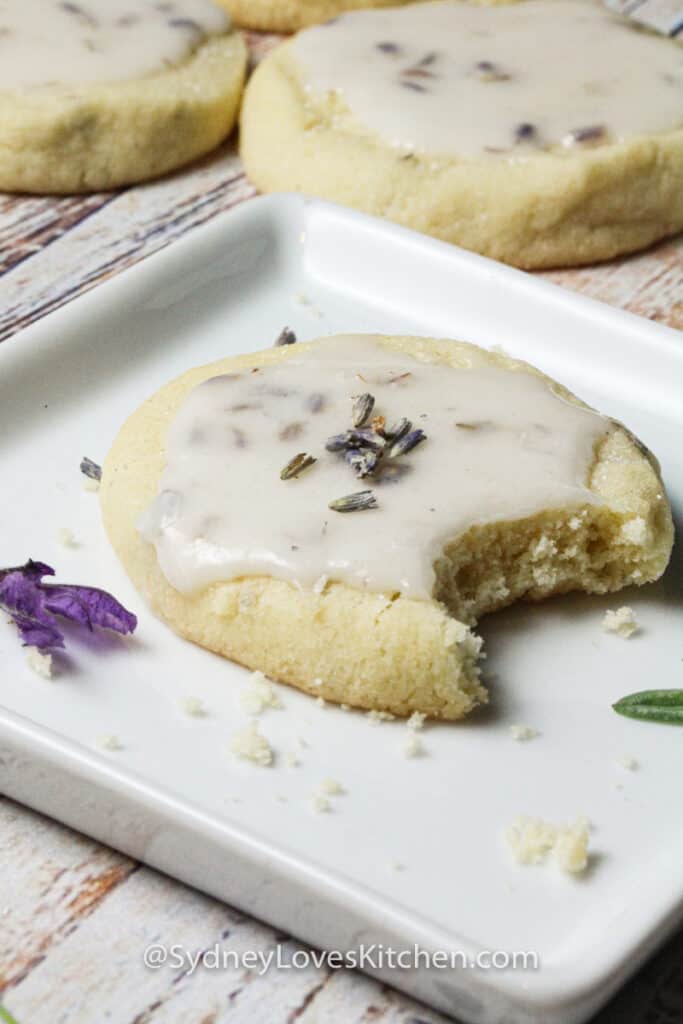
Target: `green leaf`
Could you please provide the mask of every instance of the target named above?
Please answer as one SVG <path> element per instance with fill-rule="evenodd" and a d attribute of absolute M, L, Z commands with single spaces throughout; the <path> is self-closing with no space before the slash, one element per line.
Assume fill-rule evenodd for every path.
<path fill-rule="evenodd" d="M 613 705 L 613 709 L 618 713 L 624 716 L 640 720 L 683 725 L 683 689 L 672 689 L 670 690 L 647 690 L 628 695 Z"/>
<path fill-rule="evenodd" d="M 4 1022 L 4 1024 L 18 1024 L 14 1017 L 0 1004 L 0 1021 Z"/>

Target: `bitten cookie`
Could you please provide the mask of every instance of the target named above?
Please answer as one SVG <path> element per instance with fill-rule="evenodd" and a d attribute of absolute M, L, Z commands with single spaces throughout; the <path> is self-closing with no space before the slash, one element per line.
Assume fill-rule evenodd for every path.
<path fill-rule="evenodd" d="M 241 120 L 241 152 L 249 178 L 263 191 L 293 190 L 322 196 L 383 217 L 525 269 L 583 264 L 636 250 L 683 228 L 683 51 L 678 43 L 644 31 L 598 4 L 575 0 L 533 0 L 497 8 L 450 0 L 346 14 L 302 33 L 277 48 L 260 64 L 247 87 Z"/>
<path fill-rule="evenodd" d="M 235 123 L 246 70 L 246 46 L 239 35 L 231 31 L 227 14 L 208 0 L 179 0 L 167 5 L 144 0 L 88 0 L 87 4 L 17 0 L 3 7 L 0 72 L 0 189 L 19 192 L 68 193 L 107 189 L 155 177 L 176 168 L 213 149 L 229 134 Z"/>
<path fill-rule="evenodd" d="M 407 715 L 416 710 L 436 718 L 459 719 L 488 698 L 477 667 L 481 641 L 471 628 L 479 617 L 522 598 L 533 600 L 573 590 L 602 593 L 656 579 L 666 567 L 672 544 L 671 514 L 655 460 L 624 427 L 599 415 L 527 364 L 462 343 L 406 337 L 340 336 L 226 359 L 189 371 L 157 392 L 124 424 L 106 460 L 100 494 L 106 532 L 130 576 L 158 614 L 183 637 L 316 696 L 357 707 Z"/>

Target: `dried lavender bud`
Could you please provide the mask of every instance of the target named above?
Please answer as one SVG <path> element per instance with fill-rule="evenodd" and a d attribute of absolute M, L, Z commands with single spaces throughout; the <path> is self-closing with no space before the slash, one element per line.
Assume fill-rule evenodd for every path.
<path fill-rule="evenodd" d="M 345 433 L 333 436 L 328 439 L 325 446 L 327 451 L 337 452 L 355 448 L 367 448 L 377 451 L 381 450 L 384 446 L 384 440 L 370 428 L 364 427 L 346 431 Z"/>
<path fill-rule="evenodd" d="M 384 448 L 385 442 L 383 438 L 379 435 L 370 427 L 359 427 L 359 428 L 347 431 L 346 434 L 348 447 L 368 448 L 374 451 L 380 451 Z"/>
<path fill-rule="evenodd" d="M 456 421 L 454 425 L 456 428 L 470 431 L 482 429 L 490 429 L 494 424 L 489 420 L 481 420 L 479 421 L 468 421 L 470 422 Z"/>
<path fill-rule="evenodd" d="M 511 75 L 492 62 L 484 60 L 478 62 L 475 66 L 475 71 L 478 77 L 483 81 L 489 82 L 510 80 Z"/>
<path fill-rule="evenodd" d="M 401 48 L 398 44 L 390 42 L 381 42 L 376 44 L 376 48 L 383 53 L 390 55 L 395 55 L 401 52 Z"/>
<path fill-rule="evenodd" d="M 136 616 L 129 612 L 111 595 L 97 588 L 75 585 L 42 583 L 43 576 L 54 576 L 54 570 L 46 564 L 29 560 L 24 566 L 0 570 L 0 608 L 7 612 L 18 629 L 24 644 L 42 649 L 64 647 L 64 637 L 53 616 L 59 615 L 92 630 L 97 625 L 124 634 L 132 633 L 137 625 Z"/>
<path fill-rule="evenodd" d="M 326 450 L 332 452 L 338 452 L 343 451 L 349 446 L 346 433 L 332 436 L 328 439 L 325 445 Z"/>
<path fill-rule="evenodd" d="M 361 427 L 366 423 L 372 412 L 375 402 L 374 396 L 368 393 L 365 393 L 358 396 L 354 399 L 352 410 L 352 423 L 355 428 Z"/>
<path fill-rule="evenodd" d="M 297 340 L 295 332 L 288 327 L 284 327 L 274 342 L 274 347 L 279 347 L 296 343 Z"/>
<path fill-rule="evenodd" d="M 354 494 L 350 494 L 330 502 L 328 507 L 332 510 L 342 513 L 364 510 L 373 509 L 377 507 L 377 500 L 372 490 L 365 490 Z"/>
<path fill-rule="evenodd" d="M 303 424 L 299 422 L 292 422 L 281 429 L 278 435 L 279 439 L 283 441 L 289 441 L 294 439 L 300 435 L 303 431 Z"/>
<path fill-rule="evenodd" d="M 432 51 L 425 55 L 419 62 L 419 66 L 425 67 L 430 65 L 434 63 L 438 56 L 438 54 Z"/>
<path fill-rule="evenodd" d="M 533 140 L 536 136 L 536 129 L 534 125 L 530 123 L 521 123 L 515 127 L 514 136 L 516 142 L 524 142 Z"/>
<path fill-rule="evenodd" d="M 400 84 L 405 88 L 407 88 L 413 91 L 423 93 L 427 92 L 427 89 L 423 86 L 416 82 L 408 80 L 402 80 Z"/>
<path fill-rule="evenodd" d="M 406 418 L 401 418 L 387 431 L 385 433 L 387 440 L 395 442 L 411 430 L 412 426 L 411 421 Z"/>
<path fill-rule="evenodd" d="M 311 466 L 317 461 L 314 457 L 310 456 L 306 453 L 297 453 L 287 464 L 282 470 L 280 474 L 280 480 L 286 480 L 296 478 L 302 472 Z"/>
<path fill-rule="evenodd" d="M 320 412 L 326 407 L 326 399 L 324 395 L 319 393 L 314 393 L 306 400 L 306 408 L 311 412 L 315 414 Z"/>
<path fill-rule="evenodd" d="M 80 463 L 80 471 L 87 477 L 97 481 L 101 481 L 102 475 L 102 468 L 92 460 L 85 456 Z"/>
<path fill-rule="evenodd" d="M 356 449 L 350 449 L 344 454 L 345 459 L 354 471 L 357 477 L 364 478 L 372 474 L 378 466 L 381 458 L 381 454 L 373 451 L 363 451 Z"/>
<path fill-rule="evenodd" d="M 419 67 L 410 67 L 401 72 L 401 75 L 405 78 L 415 78 L 432 79 L 438 77 L 433 73 L 425 68 Z"/>
<path fill-rule="evenodd" d="M 197 33 L 202 34 L 201 26 L 195 21 L 193 19 L 185 17 L 178 17 L 169 19 L 168 24 L 172 27 L 191 31 Z"/>
<path fill-rule="evenodd" d="M 391 446 L 388 452 L 388 457 L 393 458 L 398 457 L 412 451 L 415 447 L 426 439 L 425 433 L 420 429 L 416 429 L 405 434 L 397 440 L 392 442 Z"/>
<path fill-rule="evenodd" d="M 96 27 L 98 24 L 97 19 L 78 4 L 66 1 L 59 4 L 60 8 L 66 12 L 80 18 L 91 27 Z"/>
<path fill-rule="evenodd" d="M 607 132 L 605 126 L 601 125 L 594 125 L 571 130 L 563 140 L 564 145 L 571 145 L 577 143 L 597 143 L 605 140 L 607 136 Z"/>

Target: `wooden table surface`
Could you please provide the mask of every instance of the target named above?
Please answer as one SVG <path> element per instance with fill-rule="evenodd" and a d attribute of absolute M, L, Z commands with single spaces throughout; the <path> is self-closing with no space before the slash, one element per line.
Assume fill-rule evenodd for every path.
<path fill-rule="evenodd" d="M 192 1024 L 433 1024 L 446 1020 L 396 992 L 354 972 L 311 968 L 296 972 L 203 971 L 151 971 L 143 965 L 142 950 L 155 940 L 192 949 L 211 948 L 269 950 L 279 941 L 297 949 L 296 941 L 49 820 L 0 797 L 0 999 L 19 1024 Z M 255 191 L 245 179 L 232 142 L 198 164 L 158 182 L 113 193 L 64 198 L 0 197 L 0 341 L 217 214 L 251 198 Z M 683 329 L 683 239 L 678 238 L 633 257 L 598 267 L 545 274 L 553 281 L 657 321 Z M 596 1019 L 595 1024 L 683 1024 L 683 936 L 681 932 L 657 955 Z M 257 56 L 272 44 L 272 38 L 251 36 L 252 52 Z"/>

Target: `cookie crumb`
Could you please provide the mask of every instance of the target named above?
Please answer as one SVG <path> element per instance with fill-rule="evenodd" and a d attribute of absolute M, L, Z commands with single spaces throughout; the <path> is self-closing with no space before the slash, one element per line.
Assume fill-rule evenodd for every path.
<path fill-rule="evenodd" d="M 416 735 L 414 730 L 411 730 L 408 737 L 403 746 L 403 752 L 406 758 L 413 758 L 419 756 L 423 751 L 422 744 L 420 738 Z"/>
<path fill-rule="evenodd" d="M 331 808 L 331 802 L 327 797 L 319 793 L 313 795 L 311 802 L 312 809 L 317 813 L 321 813 L 328 812 Z"/>
<path fill-rule="evenodd" d="M 123 746 L 117 736 L 110 734 L 105 734 L 98 739 L 98 744 L 101 749 L 113 752 L 123 749 Z"/>
<path fill-rule="evenodd" d="M 574 824 L 569 826 L 557 826 L 537 818 L 519 816 L 506 833 L 506 838 L 515 860 L 524 865 L 537 865 L 545 861 L 550 853 L 558 866 L 567 873 L 578 874 L 586 869 L 588 861 L 589 824 L 586 818 L 578 818 Z"/>
<path fill-rule="evenodd" d="M 627 606 L 623 606 L 616 610 L 610 610 L 606 611 L 602 621 L 602 629 L 606 632 L 614 633 L 623 638 L 627 639 L 637 631 L 638 625 L 633 609 Z"/>
<path fill-rule="evenodd" d="M 83 490 L 87 492 L 98 492 L 100 489 L 100 481 L 89 477 L 84 477 L 82 483 Z"/>
<path fill-rule="evenodd" d="M 423 713 L 416 711 L 411 714 L 406 723 L 407 728 L 414 731 L 417 731 L 422 729 L 427 716 Z"/>
<path fill-rule="evenodd" d="M 62 527 L 57 532 L 57 541 L 63 546 L 72 549 L 79 546 L 74 533 L 70 528 Z"/>
<path fill-rule="evenodd" d="M 320 791 L 327 795 L 341 795 L 345 793 L 345 790 L 341 783 L 334 779 L 327 777 L 322 782 L 320 786 Z"/>
<path fill-rule="evenodd" d="M 523 724 L 515 723 L 510 726 L 509 730 L 512 737 L 515 741 L 522 742 L 528 741 L 535 738 L 539 735 L 538 731 L 533 727 Z"/>
<path fill-rule="evenodd" d="M 201 699 L 195 696 L 190 695 L 180 699 L 180 705 L 185 714 L 191 717 L 202 717 L 206 715 L 206 709 Z"/>
<path fill-rule="evenodd" d="M 617 759 L 617 763 L 624 769 L 628 771 L 634 771 L 638 769 L 639 765 L 638 761 L 632 755 L 622 755 Z"/>
<path fill-rule="evenodd" d="M 233 735 L 230 742 L 230 750 L 236 756 L 242 759 L 251 761 L 262 766 L 270 766 L 273 761 L 273 752 L 268 741 L 259 731 L 256 723 L 252 723 Z"/>
<path fill-rule="evenodd" d="M 45 679 L 53 679 L 52 669 L 53 665 L 52 655 L 42 653 L 36 646 L 28 646 L 26 652 L 26 662 L 29 668 L 36 674 Z"/>
<path fill-rule="evenodd" d="M 324 708 L 327 706 L 327 702 L 325 700 L 322 696 L 318 696 L 316 699 L 316 703 L 319 707 Z"/>
<path fill-rule="evenodd" d="M 268 708 L 278 709 L 282 707 L 282 701 L 274 690 L 272 685 L 260 671 L 256 671 L 251 674 L 247 687 L 240 695 L 240 704 L 247 713 L 255 716 L 259 715 Z"/>

